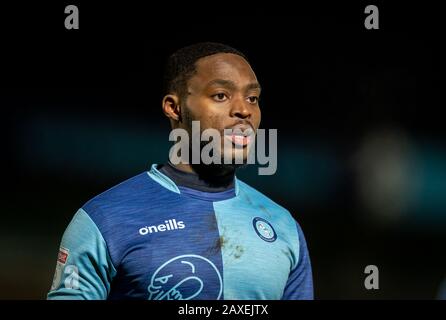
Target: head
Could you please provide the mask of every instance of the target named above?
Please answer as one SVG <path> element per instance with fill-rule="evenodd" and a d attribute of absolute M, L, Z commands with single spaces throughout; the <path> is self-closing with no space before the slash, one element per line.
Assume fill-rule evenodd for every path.
<path fill-rule="evenodd" d="M 172 129 L 179 128 L 185 129 L 192 138 L 192 121 L 200 121 L 200 132 L 212 128 L 220 132 L 221 138 L 218 151 L 222 158 L 225 154 L 233 159 L 238 155 L 246 160 L 252 142 L 240 135 L 225 135 L 225 129 L 239 129 L 245 132 L 246 129 L 257 130 L 260 124 L 261 114 L 259 106 L 260 86 L 255 74 L 245 56 L 235 49 L 225 45 L 216 43 L 199 43 L 181 49 L 174 53 L 168 60 L 165 77 L 165 94 L 162 103 L 163 111 L 170 121 Z M 231 145 L 229 150 L 226 146 Z"/>

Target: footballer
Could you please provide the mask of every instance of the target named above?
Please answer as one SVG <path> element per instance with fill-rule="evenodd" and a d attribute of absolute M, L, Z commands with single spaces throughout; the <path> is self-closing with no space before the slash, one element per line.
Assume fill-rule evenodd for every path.
<path fill-rule="evenodd" d="M 87 299 L 212 300 L 224 299 L 233 300 L 313 299 L 313 285 L 311 264 L 305 237 L 298 223 L 287 210 L 237 178 L 236 171 L 242 164 L 187 162 L 174 163 L 170 158 L 163 164 L 153 164 L 149 170 L 141 173 L 94 197 L 79 209 L 66 229 L 61 241 L 53 282 L 47 299 Z M 232 47 L 217 43 L 197 43 L 181 49 L 169 57 L 165 73 L 165 91 L 161 109 L 169 120 L 173 130 L 182 129 L 191 134 L 193 121 L 200 121 L 200 130 L 213 129 L 221 133 L 220 150 L 215 151 L 218 157 L 234 158 L 238 155 L 246 160 L 253 135 L 226 133 L 228 129 L 256 132 L 260 124 L 261 112 L 259 105 L 260 85 L 245 55 Z M 234 148 L 228 151 L 223 145 L 229 141 Z M 200 148 L 206 148 L 206 143 L 201 141 Z"/>

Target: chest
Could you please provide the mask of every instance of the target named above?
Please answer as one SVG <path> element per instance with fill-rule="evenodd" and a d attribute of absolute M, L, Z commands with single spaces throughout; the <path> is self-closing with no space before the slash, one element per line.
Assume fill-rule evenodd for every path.
<path fill-rule="evenodd" d="M 269 221 L 267 216 L 256 222 L 259 213 L 255 210 L 241 211 L 235 217 L 224 211 L 216 211 L 214 207 L 201 207 L 168 216 L 159 215 L 157 224 L 154 220 L 151 224 L 140 226 L 139 232 L 127 242 L 112 287 L 111 298 L 130 298 L 159 300 L 222 299 L 280 299 L 291 268 L 293 252 L 280 227 Z"/>

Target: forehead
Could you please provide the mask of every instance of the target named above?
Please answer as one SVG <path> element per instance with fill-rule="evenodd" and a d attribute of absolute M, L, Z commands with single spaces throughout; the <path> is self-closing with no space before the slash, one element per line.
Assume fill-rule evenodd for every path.
<path fill-rule="evenodd" d="M 210 81 L 216 79 L 231 80 L 237 84 L 242 85 L 253 82 L 258 82 L 254 72 L 248 62 L 242 57 L 236 54 L 224 53 L 220 53 L 199 59 L 196 64 L 196 72 L 191 79 L 191 85 L 205 85 Z"/>

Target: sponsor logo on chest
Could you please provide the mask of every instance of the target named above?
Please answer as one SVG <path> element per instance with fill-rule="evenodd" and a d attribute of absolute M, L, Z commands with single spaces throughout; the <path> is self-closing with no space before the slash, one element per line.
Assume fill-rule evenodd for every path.
<path fill-rule="evenodd" d="M 143 227 L 139 229 L 139 233 L 140 235 L 144 235 L 161 232 L 171 231 L 176 230 L 183 229 L 186 227 L 183 221 L 176 221 L 176 219 L 168 219 L 170 220 L 165 220 L 163 224 L 148 226 Z"/>

